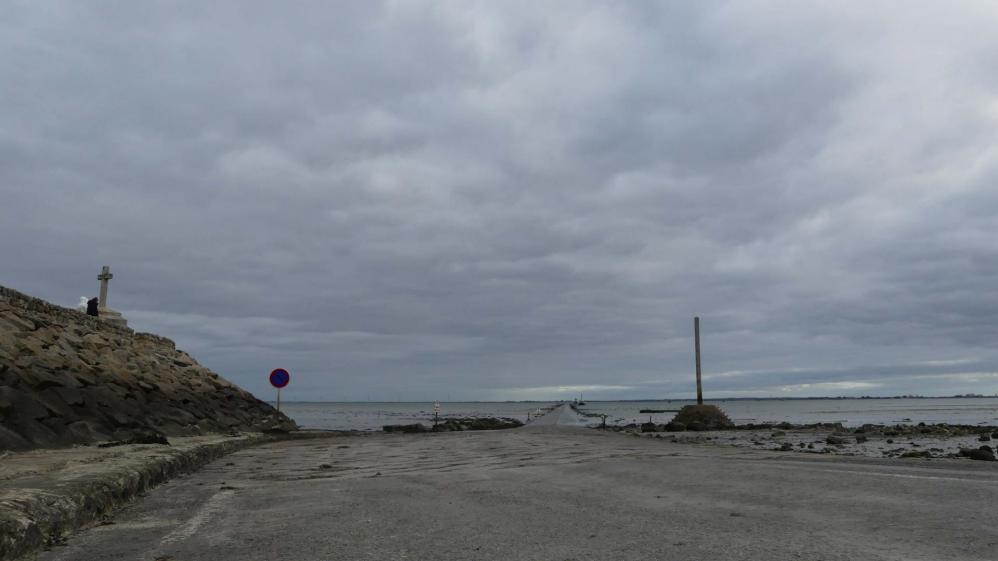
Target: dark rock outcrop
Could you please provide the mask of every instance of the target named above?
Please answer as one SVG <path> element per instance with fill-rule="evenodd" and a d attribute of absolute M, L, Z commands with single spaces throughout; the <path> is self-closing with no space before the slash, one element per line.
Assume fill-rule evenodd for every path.
<path fill-rule="evenodd" d="M 988 461 L 996 461 L 996 457 L 992 449 L 983 445 L 981 448 L 975 449 L 961 449 L 958 456 L 967 457 L 973 460 Z"/>
<path fill-rule="evenodd" d="M 412 423 L 414 424 L 394 425 L 384 425 L 383 428 L 384 432 L 416 433 L 428 432 L 429 430 L 425 425 L 418 423 Z"/>
<path fill-rule="evenodd" d="M 22 450 L 109 441 L 130 441 L 156 435 L 177 436 L 236 431 L 295 430 L 295 423 L 263 402 L 199 364 L 168 339 L 103 322 L 80 312 L 46 302 L 0 286 L 0 450 Z"/>
<path fill-rule="evenodd" d="M 932 458 L 933 456 L 931 452 L 927 450 L 921 451 L 909 451 L 901 453 L 899 457 L 902 458 Z"/>
<path fill-rule="evenodd" d="M 651 422 L 641 423 L 641 432 L 657 432 L 662 428 L 656 424 Z"/>
<path fill-rule="evenodd" d="M 456 431 L 477 430 L 500 430 L 521 427 L 524 423 L 516 419 L 511 418 L 489 417 L 478 417 L 476 418 L 449 418 L 437 424 L 436 430 L 452 430 Z"/>
<path fill-rule="evenodd" d="M 382 427 L 385 432 L 417 433 L 430 431 L 435 432 L 470 431 L 481 430 L 496 430 L 516 428 L 524 425 L 518 419 L 493 417 L 480 417 L 478 418 L 451 418 L 443 419 L 431 427 L 419 423 L 404 425 L 386 425 Z"/>

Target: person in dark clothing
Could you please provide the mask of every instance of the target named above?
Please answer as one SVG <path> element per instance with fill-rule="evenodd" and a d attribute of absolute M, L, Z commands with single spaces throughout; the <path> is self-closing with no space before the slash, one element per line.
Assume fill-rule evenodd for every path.
<path fill-rule="evenodd" d="M 98 316 L 98 309 L 99 301 L 96 297 L 87 301 L 87 309 L 86 314 L 92 316 Z"/>

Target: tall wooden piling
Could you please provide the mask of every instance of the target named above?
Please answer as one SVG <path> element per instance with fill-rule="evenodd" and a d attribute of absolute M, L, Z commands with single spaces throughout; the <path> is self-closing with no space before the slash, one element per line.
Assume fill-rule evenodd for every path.
<path fill-rule="evenodd" d="M 701 371 L 700 339 L 699 322 L 700 321 L 698 315 L 694 319 L 695 352 L 696 372 L 697 398 L 698 406 L 703 404 L 702 390 Z"/>

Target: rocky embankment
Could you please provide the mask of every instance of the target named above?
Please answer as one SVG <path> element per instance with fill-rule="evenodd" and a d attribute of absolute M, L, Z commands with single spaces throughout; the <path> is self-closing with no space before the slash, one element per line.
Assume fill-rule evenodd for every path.
<path fill-rule="evenodd" d="M 200 364 L 168 339 L 109 324 L 71 309 L 61 307 L 0 286 L 0 450 L 22 450 L 110 441 L 155 441 L 164 436 L 186 436 L 237 431 L 280 432 L 297 429 L 292 420 Z"/>

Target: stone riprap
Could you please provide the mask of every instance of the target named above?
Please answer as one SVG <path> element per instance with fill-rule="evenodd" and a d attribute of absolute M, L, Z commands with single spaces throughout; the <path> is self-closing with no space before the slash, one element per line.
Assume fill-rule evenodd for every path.
<path fill-rule="evenodd" d="M 295 430 L 295 423 L 266 403 L 202 366 L 170 340 L 101 321 L 73 309 L 61 307 L 0 286 L 0 450 L 23 450 L 110 441 L 138 441 L 151 435 L 184 436 L 241 431 L 267 432 Z"/>

